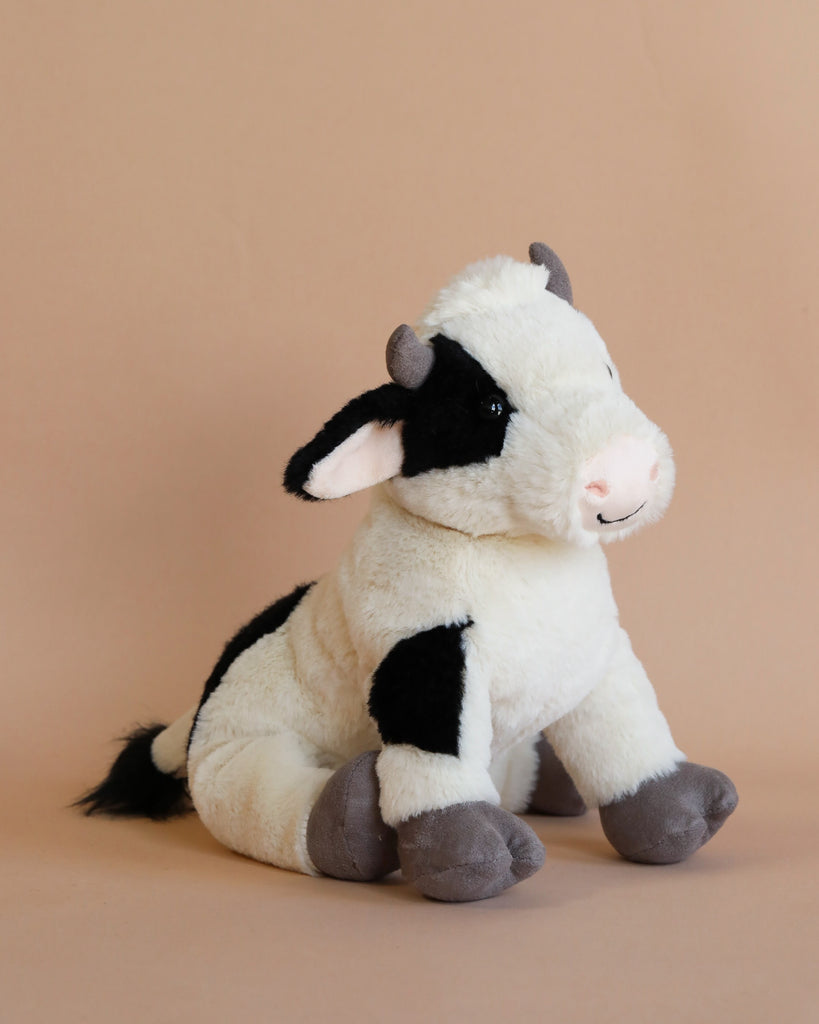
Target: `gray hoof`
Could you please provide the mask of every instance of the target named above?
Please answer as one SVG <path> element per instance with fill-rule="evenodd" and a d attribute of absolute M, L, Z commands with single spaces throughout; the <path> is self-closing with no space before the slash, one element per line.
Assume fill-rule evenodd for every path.
<path fill-rule="evenodd" d="M 470 802 L 424 813 L 398 825 L 398 847 L 402 871 L 406 879 L 426 896 L 440 901 L 459 902 L 479 900 L 494 896 L 535 873 L 544 864 L 545 852 L 542 844 L 530 827 L 511 813 L 486 802 Z"/>
<path fill-rule="evenodd" d="M 729 778 L 719 771 L 685 761 L 670 775 L 645 781 L 636 793 L 599 809 L 602 826 L 608 841 L 624 858 L 641 863 L 674 863 L 684 860 L 702 846 L 713 836 L 736 807 L 738 799 L 735 787 Z"/>
<path fill-rule="evenodd" d="M 307 824 L 307 851 L 314 865 L 322 874 L 345 880 L 372 881 L 399 869 L 396 832 L 384 823 L 379 808 L 379 786 L 375 768 L 377 752 L 371 751 L 359 756 L 335 772 L 326 785 L 313 808 Z"/>
<path fill-rule="evenodd" d="M 539 765 L 534 788 L 527 807 L 527 813 L 561 816 L 578 816 L 584 814 L 587 808 L 570 776 L 545 737 L 541 735 L 535 747 Z"/>

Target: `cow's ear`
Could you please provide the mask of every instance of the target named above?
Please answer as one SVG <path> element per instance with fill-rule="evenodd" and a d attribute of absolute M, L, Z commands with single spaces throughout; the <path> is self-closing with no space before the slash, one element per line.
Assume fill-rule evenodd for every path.
<path fill-rule="evenodd" d="M 314 439 L 294 454 L 285 470 L 284 483 L 286 490 L 306 500 L 328 499 L 345 496 L 391 478 L 400 472 L 404 457 L 401 429 L 411 398 L 407 390 L 395 384 L 388 384 L 355 398 L 327 422 Z"/>

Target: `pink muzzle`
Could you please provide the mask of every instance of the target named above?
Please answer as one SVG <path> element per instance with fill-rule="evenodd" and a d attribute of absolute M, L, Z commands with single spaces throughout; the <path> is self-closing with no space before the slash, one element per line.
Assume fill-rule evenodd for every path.
<path fill-rule="evenodd" d="M 599 530 L 624 524 L 637 517 L 653 496 L 659 472 L 658 453 L 650 443 L 627 435 L 621 435 L 613 439 L 609 444 L 586 463 L 583 473 L 583 487 L 580 504 L 584 527 L 589 530 Z"/>

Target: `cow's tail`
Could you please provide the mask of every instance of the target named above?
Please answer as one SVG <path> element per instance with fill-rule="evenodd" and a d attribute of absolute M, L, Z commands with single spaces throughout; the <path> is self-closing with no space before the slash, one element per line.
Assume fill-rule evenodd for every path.
<path fill-rule="evenodd" d="M 186 780 L 187 742 L 196 712 L 194 707 L 169 726 L 158 724 L 138 727 L 123 738 L 124 745 L 105 779 L 75 802 L 87 815 L 98 814 L 147 817 L 155 820 L 163 820 L 187 813 L 191 809 Z"/>

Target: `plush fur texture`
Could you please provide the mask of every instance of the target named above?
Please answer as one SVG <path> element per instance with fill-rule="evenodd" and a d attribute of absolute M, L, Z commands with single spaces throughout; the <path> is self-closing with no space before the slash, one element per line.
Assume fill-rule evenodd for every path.
<path fill-rule="evenodd" d="M 76 802 L 89 815 L 100 813 L 118 816 L 139 816 L 157 820 L 164 820 L 187 813 L 191 808 L 185 781 L 158 769 L 152 758 L 152 743 L 167 728 L 160 724 L 138 727 L 122 739 L 124 745 L 105 779 Z"/>
<path fill-rule="evenodd" d="M 504 446 L 507 425 L 513 410 L 502 388 L 461 345 L 442 335 L 437 335 L 431 343 L 436 355 L 432 370 L 425 382 L 412 394 L 412 405 L 403 424 L 402 439 L 405 453 L 401 473 L 404 478 L 416 477 L 430 470 L 483 463 L 500 455 Z"/>
<path fill-rule="evenodd" d="M 535 755 L 537 763 L 535 785 L 529 789 L 529 795 L 526 810 L 531 813 L 564 816 L 576 816 L 584 814 L 587 808 L 572 779 L 544 735 L 535 744 Z"/>
<path fill-rule="evenodd" d="M 399 507 L 384 484 L 375 494 L 373 506 L 335 572 L 319 580 L 279 630 L 262 638 L 235 660 L 202 708 L 191 739 L 189 771 L 193 799 L 209 826 L 225 836 L 248 831 L 256 798 L 266 808 L 297 765 L 309 792 L 307 764 L 322 772 L 383 743 L 366 711 L 371 679 L 399 642 L 431 627 L 431 616 L 451 625 L 471 618 L 474 624 L 464 632 L 464 693 L 457 756 L 426 752 L 410 744 L 386 744 L 378 761 L 383 819 L 392 825 L 417 813 L 469 800 L 500 800 L 489 770 L 493 758 L 559 722 L 551 740 L 590 806 L 636 786 L 649 775 L 671 770 L 681 757 L 619 626 L 600 547 L 572 547 L 536 538 L 474 537 L 438 526 Z M 296 762 L 247 773 L 248 796 L 224 801 L 225 778 L 238 768 L 225 760 L 229 751 L 247 760 L 246 744 L 294 755 Z M 307 802 L 293 806 L 292 834 L 297 834 L 311 808 Z M 279 862 L 279 850 L 262 855 L 256 847 L 254 855 Z M 223 831 L 219 823 L 227 812 L 232 824 Z"/>
<path fill-rule="evenodd" d="M 305 494 L 318 499 L 341 497 L 389 479 L 400 472 L 404 456 L 401 438 L 401 425 L 397 423 L 390 426 L 371 421 L 364 424 L 312 467 L 302 489 Z"/>
<path fill-rule="evenodd" d="M 353 399 L 329 420 L 311 441 L 292 456 L 285 471 L 284 478 L 285 490 L 305 500 L 318 500 L 320 496 L 312 493 L 306 486 L 315 468 L 367 425 L 373 423 L 385 427 L 390 427 L 405 417 L 410 403 L 410 393 L 396 384 L 386 384 Z M 362 479 L 362 488 L 380 481 Z"/>
<path fill-rule="evenodd" d="M 223 679 L 226 671 L 244 651 L 251 647 L 263 637 L 276 631 L 287 619 L 293 610 L 310 588 L 311 584 L 302 584 L 289 594 L 277 600 L 238 631 L 236 635 L 229 641 L 206 682 L 200 702 L 200 709 Z"/>
<path fill-rule="evenodd" d="M 190 733 L 198 710 L 198 706 L 190 709 L 183 715 L 156 735 L 151 746 L 151 757 L 154 765 L 160 772 L 184 778 L 186 773 L 187 750 Z"/>
<path fill-rule="evenodd" d="M 417 633 L 400 641 L 387 655 L 374 673 L 368 701 L 369 713 L 377 725 L 382 741 L 387 744 L 405 743 L 424 751 L 458 756 L 461 712 L 464 694 L 464 652 L 461 634 L 471 623 L 440 626 Z"/>
<path fill-rule="evenodd" d="M 539 735 L 527 739 L 495 755 L 490 762 L 490 776 L 500 798 L 501 806 L 517 813 L 525 813 L 529 808 L 531 796 L 537 787 L 539 775 L 539 759 L 537 751 L 538 744 L 543 737 Z"/>
<path fill-rule="evenodd" d="M 399 476 L 391 482 L 398 502 L 418 515 L 471 534 L 537 535 L 587 546 L 623 537 L 660 518 L 669 503 L 674 483 L 674 469 L 669 442 L 624 393 L 607 347 L 588 318 L 546 289 L 549 273 L 541 266 L 523 265 L 507 257 L 498 257 L 470 266 L 437 296 L 418 324 L 418 337 L 427 344 L 440 333 L 462 345 L 500 386 L 515 409 L 507 430 L 502 457 L 480 466 L 471 465 L 415 480 Z M 657 477 L 647 482 L 641 514 L 621 525 L 584 524 L 580 499 L 584 492 L 586 463 L 616 438 L 626 435 L 650 444 L 656 450 Z"/>
<path fill-rule="evenodd" d="M 347 865 L 370 853 L 334 856 L 327 836 L 352 833 L 345 810 L 350 792 L 378 794 L 378 806 L 352 816 L 398 832 L 402 870 L 435 898 L 466 899 L 489 895 L 535 870 L 543 856 L 505 810 L 524 811 L 534 793 L 547 810 L 537 740 L 545 730 L 561 792 L 555 806 L 611 808 L 653 790 L 647 781 L 677 778 L 682 760 L 649 682 L 619 622 L 601 542 L 628 535 L 661 516 L 671 497 L 675 472 L 668 441 L 623 392 L 610 355 L 592 324 L 569 304 L 571 289 L 561 264 L 539 250 L 543 263 L 523 264 L 502 256 L 470 266 L 437 296 L 416 326 L 421 352 L 405 327 L 390 342 L 405 347 L 413 387 L 387 384 L 350 402 L 291 458 L 284 485 L 301 498 L 334 497 L 374 484 L 371 508 L 334 570 L 274 605 L 235 637 L 214 670 L 198 707 L 153 741 L 155 763 L 178 773 L 182 737 L 192 722 L 187 759 L 189 791 L 204 823 L 225 845 L 259 860 L 314 874 L 329 864 L 346 877 L 364 877 L 369 870 Z M 450 860 L 482 848 L 493 849 L 487 874 L 477 852 L 459 872 Z M 674 800 L 689 800 L 682 788 L 670 788 Z"/>

